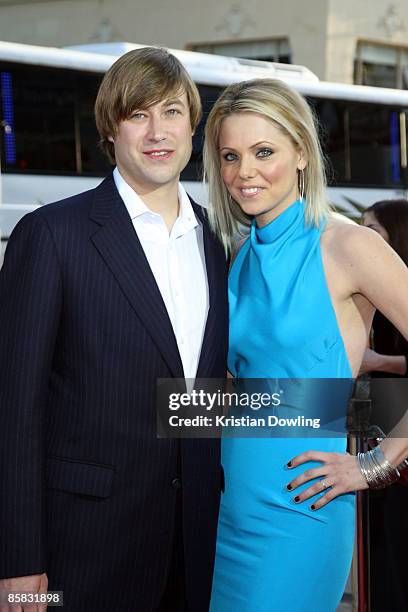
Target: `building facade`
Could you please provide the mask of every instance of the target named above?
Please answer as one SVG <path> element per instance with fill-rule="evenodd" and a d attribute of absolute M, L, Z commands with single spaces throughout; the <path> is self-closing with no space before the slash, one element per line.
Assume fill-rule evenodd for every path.
<path fill-rule="evenodd" d="M 171 3 L 165 3 L 161 0 L 57 0 L 39 2 L 35 0 L 0 0 L 0 40 L 59 47 L 96 42 L 123 41 L 145 44 L 153 44 L 182 49 L 193 49 L 255 59 L 266 59 L 305 65 L 323 80 L 351 83 L 355 82 L 386 86 L 408 88 L 408 3 L 404 0 L 396 0 L 390 3 L 379 0 L 312 0 L 305 4 L 296 0 L 233 0 L 229 2 L 190 0 L 175 0 Z"/>

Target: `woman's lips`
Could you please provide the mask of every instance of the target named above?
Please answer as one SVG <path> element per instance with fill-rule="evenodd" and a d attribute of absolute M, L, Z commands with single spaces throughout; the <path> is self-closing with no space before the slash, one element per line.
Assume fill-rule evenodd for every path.
<path fill-rule="evenodd" d="M 247 198 L 251 198 L 255 197 L 264 190 L 260 187 L 251 187 L 249 188 L 240 188 L 239 191 L 242 197 Z"/>

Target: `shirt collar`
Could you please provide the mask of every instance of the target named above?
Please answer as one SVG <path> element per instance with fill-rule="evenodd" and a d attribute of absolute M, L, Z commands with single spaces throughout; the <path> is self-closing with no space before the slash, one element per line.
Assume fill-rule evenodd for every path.
<path fill-rule="evenodd" d="M 121 175 L 117 167 L 114 168 L 113 175 L 115 184 L 132 220 L 145 214 L 161 216 L 149 209 L 142 199 L 124 179 Z M 197 220 L 190 200 L 183 186 L 180 182 L 178 186 L 179 215 L 173 228 L 177 233 L 177 235 L 182 235 L 194 228 L 199 224 Z"/>

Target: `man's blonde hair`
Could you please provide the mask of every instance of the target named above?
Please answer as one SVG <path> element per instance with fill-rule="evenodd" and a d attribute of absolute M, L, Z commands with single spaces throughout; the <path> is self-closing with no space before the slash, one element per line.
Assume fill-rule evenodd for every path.
<path fill-rule="evenodd" d="M 96 124 L 100 137 L 100 143 L 110 162 L 115 163 L 114 144 L 108 139 L 115 136 L 120 122 L 129 118 L 135 110 L 145 109 L 152 105 L 166 100 L 185 92 L 187 96 L 190 114 L 190 121 L 193 133 L 201 119 L 202 111 L 200 96 L 196 86 L 187 71 L 178 59 L 163 48 L 149 47 L 145 47 L 129 52 L 120 57 L 111 67 L 104 76 L 98 92 L 95 104 L 95 114 Z"/>
<path fill-rule="evenodd" d="M 203 155 L 204 165 L 204 178 L 208 183 L 210 200 L 209 219 L 212 227 L 223 243 L 227 253 L 231 248 L 233 239 L 242 225 L 250 226 L 252 217 L 244 213 L 238 204 L 230 195 L 222 179 L 219 146 L 219 141 L 221 126 L 224 119 L 236 113 L 254 113 L 268 119 L 286 135 L 290 138 L 295 148 L 303 153 L 307 164 L 303 171 L 306 220 L 310 223 L 317 225 L 328 216 L 330 209 L 326 196 L 326 181 L 323 157 L 314 116 L 305 99 L 297 92 L 282 81 L 273 79 L 258 79 L 229 85 L 213 106 L 206 123 Z"/>

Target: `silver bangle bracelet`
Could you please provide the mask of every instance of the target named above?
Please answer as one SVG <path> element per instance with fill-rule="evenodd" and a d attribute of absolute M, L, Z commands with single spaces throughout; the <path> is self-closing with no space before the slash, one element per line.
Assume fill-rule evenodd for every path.
<path fill-rule="evenodd" d="M 365 453 L 358 453 L 357 457 L 361 471 L 370 488 L 375 489 L 381 489 L 395 482 L 399 479 L 400 475 L 399 468 L 392 467 L 379 445 L 372 450 L 370 450 Z"/>
<path fill-rule="evenodd" d="M 397 465 L 396 469 L 400 472 L 408 468 L 408 457 L 406 457 L 401 463 Z M 385 438 L 381 436 L 376 438 L 377 443 L 380 444 Z M 408 356 L 407 359 L 408 361 Z"/>
<path fill-rule="evenodd" d="M 397 467 L 396 469 L 400 472 L 408 468 L 408 458 L 405 458 Z"/>

